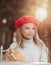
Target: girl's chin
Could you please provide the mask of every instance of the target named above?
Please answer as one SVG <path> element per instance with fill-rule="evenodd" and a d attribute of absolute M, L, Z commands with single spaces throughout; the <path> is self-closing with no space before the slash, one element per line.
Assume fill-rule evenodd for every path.
<path fill-rule="evenodd" d="M 27 38 L 24 38 L 28 40 L 29 40 L 33 38 L 34 37 L 29 38 L 31 37 Z"/>
<path fill-rule="evenodd" d="M 33 36 L 26 36 L 28 37 L 23 37 L 23 38 L 28 40 L 33 38 Z"/>

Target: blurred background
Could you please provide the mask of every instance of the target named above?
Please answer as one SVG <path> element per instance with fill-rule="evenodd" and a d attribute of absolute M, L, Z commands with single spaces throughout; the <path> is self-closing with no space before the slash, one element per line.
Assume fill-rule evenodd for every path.
<path fill-rule="evenodd" d="M 38 33 L 40 38 L 45 42 L 45 44 L 49 49 L 49 59 L 48 57 L 50 63 L 51 61 L 51 0 L 0 0 L 0 47 L 2 45 L 4 50 L 8 49 L 10 45 L 14 40 L 15 42 L 15 31 L 14 24 L 15 20 L 22 16 L 23 15 L 30 15 L 35 16 L 38 20 L 39 18 L 40 24 L 40 25 L 38 29 Z"/>

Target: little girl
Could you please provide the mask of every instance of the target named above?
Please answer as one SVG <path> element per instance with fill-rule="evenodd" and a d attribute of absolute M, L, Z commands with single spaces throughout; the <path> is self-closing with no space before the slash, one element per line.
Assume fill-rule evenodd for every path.
<path fill-rule="evenodd" d="M 13 42 L 10 46 L 10 48 L 15 49 L 15 50 L 20 52 L 20 53 L 24 59 L 24 62 L 48 62 L 48 53 L 47 49 L 45 45 L 42 41 L 38 36 L 37 29 L 39 27 L 39 23 L 40 23 L 36 18 L 32 16 L 27 16 L 25 15 L 23 16 L 17 20 L 16 20 L 15 24 L 16 32 L 16 42 Z"/>

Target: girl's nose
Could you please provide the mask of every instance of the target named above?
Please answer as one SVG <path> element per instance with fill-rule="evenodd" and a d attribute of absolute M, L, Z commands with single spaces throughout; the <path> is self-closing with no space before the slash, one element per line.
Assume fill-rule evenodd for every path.
<path fill-rule="evenodd" d="M 32 33 L 33 31 L 31 28 L 30 32 Z"/>

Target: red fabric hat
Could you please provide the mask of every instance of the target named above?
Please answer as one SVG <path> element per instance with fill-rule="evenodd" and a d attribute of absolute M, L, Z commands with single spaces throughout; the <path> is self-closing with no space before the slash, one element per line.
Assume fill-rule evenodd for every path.
<path fill-rule="evenodd" d="M 22 16 L 22 17 L 15 21 L 15 28 L 17 29 L 19 27 L 23 24 L 28 23 L 35 23 L 33 24 L 37 27 L 39 27 L 40 22 L 34 17 L 32 16 L 27 16 L 26 15 Z"/>

